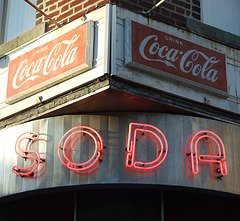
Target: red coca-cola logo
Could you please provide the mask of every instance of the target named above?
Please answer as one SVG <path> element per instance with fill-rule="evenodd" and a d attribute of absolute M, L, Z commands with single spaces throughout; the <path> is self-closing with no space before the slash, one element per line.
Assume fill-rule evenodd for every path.
<path fill-rule="evenodd" d="M 201 46 L 193 43 L 168 34 L 134 22 L 132 22 L 132 61 L 155 69 L 156 70 L 162 71 L 168 74 L 177 76 L 195 82 L 226 92 L 227 92 L 226 72 L 225 55 L 219 52 Z"/>
<path fill-rule="evenodd" d="M 12 83 L 12 88 L 17 89 L 19 88 L 28 82 L 36 80 L 38 78 L 43 78 L 51 73 L 70 65 L 76 60 L 78 46 L 75 45 L 76 41 L 80 38 L 80 34 L 76 34 L 69 40 L 64 40 L 61 42 L 57 43 L 54 47 L 50 49 L 50 53 L 39 58 L 35 61 L 28 61 L 32 59 L 27 58 L 21 62 L 15 74 L 14 75 Z M 65 48 L 65 50 L 62 49 Z"/>
<path fill-rule="evenodd" d="M 8 82 L 7 95 L 7 99 L 23 93 L 26 95 L 29 90 L 33 91 L 37 91 L 45 89 L 44 86 L 60 82 L 68 77 L 66 73 L 79 67 L 79 70 L 75 70 L 81 72 L 81 68 L 87 66 L 86 58 L 87 48 L 86 50 L 87 34 L 87 23 L 45 44 L 30 51 L 23 55 L 18 57 L 15 59 L 10 61 L 9 66 Z"/>

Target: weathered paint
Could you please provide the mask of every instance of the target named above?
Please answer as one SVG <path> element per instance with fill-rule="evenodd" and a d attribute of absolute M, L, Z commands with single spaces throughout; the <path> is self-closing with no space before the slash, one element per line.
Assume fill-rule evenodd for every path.
<path fill-rule="evenodd" d="M 93 21 L 88 22 L 83 24 L 72 30 L 67 32 L 53 40 L 34 49 L 14 59 L 9 62 L 7 94 L 7 103 L 12 103 L 25 98 L 26 97 L 50 87 L 92 68 L 93 52 Z"/>
<path fill-rule="evenodd" d="M 115 49 L 112 53 L 112 58 L 116 57 L 116 64 L 113 68 L 113 73 L 119 77 L 127 80 L 159 90 L 159 93 L 164 92 L 179 96 L 185 99 L 189 99 L 201 103 L 205 104 L 205 101 L 208 100 L 208 105 L 238 114 L 240 113 L 240 106 L 239 102 L 240 94 L 239 85 L 240 55 L 239 57 L 240 51 L 224 44 L 219 43 L 188 31 L 153 20 L 149 23 L 149 18 L 144 17 L 141 15 L 130 12 L 127 10 L 116 7 L 116 23 L 112 25 L 116 29 L 116 33 L 113 37 L 113 39 L 116 43 Z M 162 71 L 158 70 L 157 73 L 150 67 L 136 63 L 135 67 L 126 66 L 126 63 L 130 63 L 129 55 L 127 52 L 131 50 L 131 45 L 128 39 L 131 39 L 128 21 L 136 22 L 147 27 L 167 34 L 173 36 L 177 39 L 183 39 L 192 43 L 225 55 L 226 59 L 226 80 L 227 85 L 226 92 L 222 93 L 221 92 L 212 90 L 196 83 L 188 84 L 190 83 L 183 80 L 179 80 L 179 77 L 173 75 L 169 78 L 170 75 L 168 71 Z"/>

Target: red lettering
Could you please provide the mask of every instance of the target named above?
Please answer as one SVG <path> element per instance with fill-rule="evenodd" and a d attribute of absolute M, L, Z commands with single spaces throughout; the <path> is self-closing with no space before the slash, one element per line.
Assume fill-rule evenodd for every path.
<path fill-rule="evenodd" d="M 151 170 L 156 168 L 162 164 L 166 157 L 168 152 L 168 145 L 167 140 L 165 136 L 162 131 L 161 131 L 156 127 L 152 125 L 147 124 L 131 123 L 129 126 L 129 131 L 127 147 L 126 166 L 128 168 L 130 168 L 140 170 Z M 137 138 L 140 134 L 140 136 L 145 136 L 149 135 L 147 139 L 152 139 L 155 141 L 157 153 L 156 159 L 150 162 L 145 162 L 137 161 L 136 158 L 136 146 Z"/>
<path fill-rule="evenodd" d="M 167 156 L 168 152 L 168 145 L 167 140 L 163 132 L 155 126 L 148 124 L 134 123 L 130 123 L 129 127 L 127 144 L 125 165 L 127 169 L 139 172 L 151 172 L 159 167 L 163 163 Z M 104 146 L 102 138 L 96 130 L 90 127 L 84 126 L 77 126 L 66 132 L 61 139 L 58 146 L 58 155 L 62 164 L 72 171 L 80 173 L 85 172 L 89 173 L 97 169 L 99 165 L 98 162 L 102 160 Z M 189 138 L 186 144 L 185 154 L 187 155 L 186 160 L 187 176 L 190 177 L 199 173 L 199 165 L 203 163 L 212 165 L 213 171 L 211 174 L 218 173 L 217 178 L 220 179 L 228 174 L 227 169 L 225 148 L 223 142 L 217 134 L 207 130 L 203 130 L 196 133 Z M 16 154 L 20 157 L 31 162 L 31 166 L 25 167 L 14 166 L 11 171 L 23 177 L 26 176 L 33 176 L 35 171 L 39 166 L 39 164 L 45 160 L 40 158 L 40 155 L 37 151 L 31 150 L 31 145 L 39 139 L 39 134 L 35 132 L 26 132 L 19 136 L 16 141 L 15 148 Z M 148 159 L 146 163 L 141 159 L 140 161 L 136 151 L 144 147 L 151 156 L 151 160 Z M 87 148 L 87 151 L 81 151 L 81 147 Z M 76 146 L 80 146 L 80 151 L 76 151 Z M 154 147 L 156 151 L 148 150 L 148 148 L 151 148 Z M 22 147 L 24 142 L 25 140 L 25 148 Z M 136 144 L 141 140 L 140 145 Z M 143 151 L 140 156 L 144 156 Z M 86 152 L 90 152 L 87 156 Z M 81 155 L 85 155 L 82 159 Z M 214 168 L 216 164 L 218 167 Z"/>
<path fill-rule="evenodd" d="M 40 154 L 36 151 L 30 149 L 32 148 L 30 148 L 33 142 L 36 142 L 39 138 L 39 134 L 35 132 L 26 132 L 19 136 L 16 142 L 15 147 L 15 151 L 18 156 L 25 159 L 26 160 L 31 160 L 32 162 L 30 166 L 28 167 L 23 167 L 15 166 L 12 168 L 12 172 L 17 174 L 23 177 L 28 176 L 32 176 L 34 175 L 34 171 L 39 167 L 39 164 L 45 160 L 40 158 Z M 21 148 L 21 145 L 24 140 L 25 142 L 25 149 Z M 22 152 L 22 154 L 19 154 L 18 151 Z"/>
<path fill-rule="evenodd" d="M 95 165 L 96 167 L 97 162 L 101 161 L 103 152 L 103 142 L 101 137 L 97 131 L 90 127 L 84 126 L 78 126 L 71 129 L 67 132 L 64 135 L 60 141 L 58 147 L 58 154 L 59 158 L 63 165 L 67 167 L 70 171 L 71 170 L 78 172 L 85 171 L 92 169 Z M 74 160 L 73 150 L 79 140 L 83 139 L 84 136 L 87 136 L 87 138 L 91 138 L 93 140 L 94 144 L 94 149 L 93 154 L 89 159 L 84 162 L 80 163 L 75 163 Z"/>
<path fill-rule="evenodd" d="M 212 132 L 207 130 L 203 130 L 196 133 L 187 141 L 186 148 L 186 155 L 190 156 L 190 161 L 191 171 L 194 175 L 199 173 L 199 164 L 200 162 L 215 163 L 219 164 L 219 168 L 216 169 L 216 172 L 220 174 L 221 172 L 221 175 L 217 176 L 220 180 L 222 176 L 226 176 L 227 174 L 227 168 L 226 159 L 225 148 L 223 143 L 219 136 Z M 204 142 L 208 148 L 209 150 L 209 154 L 198 154 L 198 147 L 200 142 Z M 217 144 L 216 145 L 217 153 L 218 154 L 214 153 L 213 147 L 213 143 Z M 188 163 L 187 165 L 187 170 L 188 168 Z"/>

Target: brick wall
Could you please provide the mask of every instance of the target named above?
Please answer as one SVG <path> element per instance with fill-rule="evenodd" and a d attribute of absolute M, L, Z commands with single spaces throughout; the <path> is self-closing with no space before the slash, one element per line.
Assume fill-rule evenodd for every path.
<path fill-rule="evenodd" d="M 201 16 L 200 7 L 200 0 L 166 0 L 166 1 L 162 3 L 159 7 L 154 9 L 151 14 L 150 17 L 159 21 L 165 22 L 166 23 L 183 27 L 185 27 L 185 17 L 189 17 L 193 19 L 199 20 L 201 19 L 200 14 Z M 132 1 L 126 0 L 112 0 L 118 5 L 136 12 L 145 12 L 152 8 L 155 4 L 159 2 L 161 0 L 130 0 Z"/>
<path fill-rule="evenodd" d="M 37 7 L 59 23 L 61 24 L 70 22 L 74 20 L 91 11 L 101 7 L 105 5 L 111 1 L 109 0 L 37 0 Z M 53 29 L 56 26 L 46 18 L 43 16 L 38 12 L 36 15 L 36 25 L 46 21 L 49 21 L 49 30 Z"/>
<path fill-rule="evenodd" d="M 59 23 L 67 23 L 72 21 L 91 11 L 103 6 L 108 3 L 118 4 L 118 6 L 126 8 L 137 13 L 145 12 L 154 6 L 160 0 L 37 0 L 37 7 L 42 10 L 51 17 Z M 201 20 L 200 15 L 201 15 L 200 8 L 200 0 L 166 0 L 161 6 L 152 11 L 150 16 L 151 18 L 174 25 L 185 27 L 185 18 L 190 17 L 197 20 Z M 36 18 L 36 24 L 40 24 L 42 22 L 49 20 L 43 16 L 39 13 L 37 13 Z M 56 26 L 51 22 L 49 22 L 49 30 Z"/>

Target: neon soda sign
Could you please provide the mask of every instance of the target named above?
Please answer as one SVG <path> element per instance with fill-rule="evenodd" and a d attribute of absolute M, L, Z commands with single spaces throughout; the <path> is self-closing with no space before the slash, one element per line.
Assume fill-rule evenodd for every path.
<path fill-rule="evenodd" d="M 34 175 L 34 171 L 38 168 L 41 162 L 45 162 L 45 159 L 42 159 L 40 156 L 39 152 L 30 149 L 30 148 L 33 142 L 37 141 L 38 140 L 40 135 L 38 133 L 34 132 L 26 132 L 21 135 L 20 135 L 16 141 L 15 147 L 15 151 L 18 156 L 21 157 L 26 160 L 30 158 L 33 162 L 31 166 L 24 168 L 25 167 L 15 166 L 12 168 L 12 172 L 17 174 L 21 176 L 32 176 Z M 24 140 L 27 141 L 25 149 L 23 149 L 21 148 L 21 144 Z M 19 149 L 22 154 L 17 153 Z"/>
<path fill-rule="evenodd" d="M 199 172 L 199 162 L 215 163 L 219 164 L 220 168 L 217 169 L 217 173 L 222 174 L 218 176 L 220 180 L 222 176 L 226 176 L 227 174 L 226 156 L 224 144 L 218 135 L 210 131 L 204 130 L 195 133 L 192 137 L 191 136 L 187 142 L 186 146 L 186 150 L 185 152 L 187 156 L 190 156 L 191 168 L 192 175 L 193 174 L 198 174 Z M 202 140 L 208 144 L 211 154 L 206 155 L 198 154 L 198 143 Z M 213 154 L 213 150 L 212 143 L 209 141 L 211 140 L 217 145 L 218 153 L 217 155 Z"/>
<path fill-rule="evenodd" d="M 128 140 L 126 151 L 127 151 L 126 160 L 126 166 L 127 168 L 143 170 L 151 170 L 156 168 L 162 164 L 166 157 L 168 152 L 168 145 L 167 140 L 163 132 L 156 127 L 152 125 L 135 123 L 130 123 L 129 127 L 129 131 Z M 156 142 L 157 155 L 156 159 L 150 162 L 139 162 L 135 160 L 136 147 L 137 137 L 139 134 L 144 135 L 145 133 L 150 135 L 151 137 L 152 135 Z"/>
<path fill-rule="evenodd" d="M 130 123 L 126 151 L 126 158 L 125 165 L 126 169 L 135 172 L 144 172 L 146 171 L 151 172 L 157 169 L 166 159 L 168 152 L 168 144 L 167 139 L 162 131 L 158 128 L 150 124 Z M 97 169 L 104 155 L 104 146 L 102 137 L 95 129 L 85 126 L 77 126 L 66 132 L 61 139 L 58 146 L 58 155 L 62 164 L 68 168 L 68 169 L 80 174 L 83 172 L 89 173 Z M 216 172 L 220 175 L 216 177 L 220 179 L 227 174 L 227 169 L 225 147 L 220 137 L 212 131 L 202 130 L 192 135 L 187 141 L 185 151 L 186 156 L 187 176 L 190 177 L 199 173 L 199 165 L 201 162 L 208 163 L 214 163 L 220 165 Z M 23 167 L 15 166 L 12 168 L 12 172 L 23 177 L 28 176 L 33 176 L 35 171 L 41 163 L 45 162 L 45 159 L 42 159 L 37 151 L 31 150 L 31 145 L 39 139 L 39 134 L 35 132 L 26 132 L 19 136 L 15 145 L 15 151 L 18 156 L 27 160 L 31 160 L 33 164 L 28 167 Z M 147 162 L 137 161 L 136 152 L 138 136 L 146 136 L 146 139 L 150 139 L 154 141 L 157 152 L 154 160 Z M 78 163 L 74 162 L 74 149 L 78 141 L 82 139 L 85 135 L 91 138 L 94 144 L 94 150 L 92 156 L 84 162 Z M 209 150 L 210 154 L 198 154 L 198 150 L 200 142 L 204 142 Z M 213 148 L 216 146 L 218 154 L 214 154 Z M 20 146 L 26 140 L 25 149 Z"/>
<path fill-rule="evenodd" d="M 104 147 L 103 145 L 103 141 L 100 135 L 97 131 L 90 127 L 83 126 L 79 126 L 73 128 L 64 134 L 64 135 L 60 141 L 58 149 L 58 154 L 59 158 L 63 165 L 67 167 L 68 169 L 79 172 L 81 171 L 85 171 L 91 169 L 97 162 L 102 160 L 102 152 Z M 83 163 L 75 163 L 73 160 L 73 150 L 79 138 L 78 134 L 89 135 L 89 137 L 93 139 L 95 147 L 94 152 L 91 158 L 85 162 Z M 61 149 L 63 153 L 63 158 L 61 155 Z"/>

